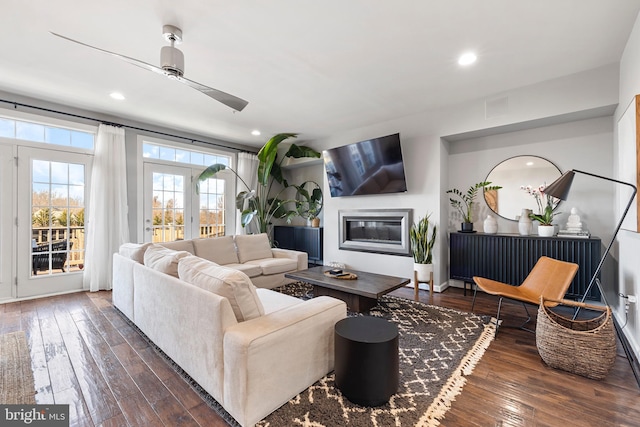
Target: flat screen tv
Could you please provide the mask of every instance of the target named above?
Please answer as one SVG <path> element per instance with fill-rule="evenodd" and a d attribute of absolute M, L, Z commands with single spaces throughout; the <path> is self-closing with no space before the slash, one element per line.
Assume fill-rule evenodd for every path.
<path fill-rule="evenodd" d="M 402 152 L 398 133 L 386 136 L 326 150 L 323 153 L 325 168 L 332 197 L 407 192 Z"/>

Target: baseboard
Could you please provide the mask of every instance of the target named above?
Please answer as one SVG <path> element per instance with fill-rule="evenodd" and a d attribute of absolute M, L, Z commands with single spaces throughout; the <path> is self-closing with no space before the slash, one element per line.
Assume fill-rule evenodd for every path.
<path fill-rule="evenodd" d="M 627 338 L 620 327 L 618 322 L 614 315 L 613 317 L 614 325 L 619 339 L 621 343 L 634 375 L 637 383 L 640 388 L 640 364 L 638 359 L 635 355 Z"/>
<path fill-rule="evenodd" d="M 450 286 L 446 283 L 442 284 L 435 284 L 434 287 L 434 292 L 438 292 L 438 293 L 442 292 L 448 288 Z M 427 283 L 420 282 L 419 285 L 419 289 L 429 291 L 430 289 L 429 284 Z M 414 285 L 413 281 L 406 285 L 406 287 L 411 287 L 409 288 L 414 289 Z"/>

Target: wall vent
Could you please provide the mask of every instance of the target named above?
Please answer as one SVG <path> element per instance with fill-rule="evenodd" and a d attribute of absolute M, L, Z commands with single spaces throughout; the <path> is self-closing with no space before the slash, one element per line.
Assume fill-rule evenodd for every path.
<path fill-rule="evenodd" d="M 509 113 L 509 101 L 508 97 L 501 97 L 485 101 L 485 119 L 489 119 L 498 117 L 505 116 Z"/>

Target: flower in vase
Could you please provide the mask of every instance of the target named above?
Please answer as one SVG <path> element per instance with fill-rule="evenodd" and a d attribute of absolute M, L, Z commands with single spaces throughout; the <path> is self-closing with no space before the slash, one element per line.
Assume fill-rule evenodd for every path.
<path fill-rule="evenodd" d="M 552 222 L 555 216 L 560 213 L 555 211 L 556 208 L 560 201 L 560 200 L 544 193 L 546 185 L 541 185 L 535 188 L 530 185 L 527 186 L 521 186 L 521 189 L 534 197 L 538 206 L 538 213 L 533 213 L 529 214 L 530 219 L 537 221 L 542 225 L 552 225 Z"/>

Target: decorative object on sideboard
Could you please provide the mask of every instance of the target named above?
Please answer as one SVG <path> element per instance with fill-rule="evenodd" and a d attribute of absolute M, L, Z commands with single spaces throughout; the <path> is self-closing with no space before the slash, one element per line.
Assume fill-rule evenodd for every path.
<path fill-rule="evenodd" d="M 196 185 L 196 192 L 199 193 L 200 184 L 224 170 L 233 172 L 246 189 L 238 193 L 236 197 L 236 207 L 241 213 L 241 223 L 244 228 L 255 219 L 260 233 L 269 233 L 269 226 L 274 218 L 285 219 L 289 222 L 292 217 L 298 214 L 297 210 L 286 209 L 286 204 L 291 203 L 297 204 L 296 200 L 283 200 L 279 198 L 289 186 L 287 180 L 283 177 L 281 165 L 284 159 L 291 157 L 295 158 L 310 157 L 319 158 L 321 154 L 310 148 L 292 144 L 284 155 L 282 159 L 278 159 L 277 152 L 278 145 L 286 139 L 298 137 L 296 133 L 281 133 L 271 137 L 260 150 L 257 155 L 259 161 L 257 169 L 257 184 L 255 189 L 245 182 L 235 171 L 224 164 L 217 163 L 206 168 L 198 177 Z M 274 195 L 271 190 L 275 181 L 284 187 Z"/>
<path fill-rule="evenodd" d="M 447 194 L 453 194 L 458 199 L 450 198 L 450 203 L 461 215 L 463 219 L 460 232 L 473 232 L 473 208 L 477 194 L 480 189 L 484 191 L 493 190 L 498 190 L 503 187 L 499 186 L 491 185 L 491 182 L 483 181 L 470 186 L 468 190 L 464 193 L 456 188 L 446 191 Z"/>
<path fill-rule="evenodd" d="M 529 215 L 533 212 L 529 209 L 522 209 L 521 215 L 518 220 L 518 226 L 519 234 L 525 236 L 531 235 L 532 231 L 532 221 Z"/>
<path fill-rule="evenodd" d="M 571 215 L 569 215 L 568 220 L 564 229 L 560 229 L 558 233 L 558 237 L 583 238 L 590 238 L 590 233 L 587 229 L 583 229 L 582 224 L 580 217 L 577 213 L 577 210 L 574 206 L 571 210 Z"/>
<path fill-rule="evenodd" d="M 433 270 L 432 256 L 437 234 L 437 227 L 435 224 L 431 225 L 429 219 L 431 214 L 427 214 L 424 218 L 419 218 L 419 220 L 412 225 L 409 231 L 411 251 L 414 259 L 414 269 L 417 273 L 417 277 L 418 281 L 431 283 Z"/>
<path fill-rule="evenodd" d="M 542 237 L 553 237 L 555 234 L 555 227 L 552 223 L 551 225 L 539 225 L 538 228 L 538 235 Z"/>
<path fill-rule="evenodd" d="M 529 213 L 529 218 L 539 222 L 538 231 L 538 235 L 542 237 L 553 237 L 555 234 L 555 227 L 552 222 L 556 214 L 557 216 L 556 208 L 560 201 L 560 200 L 545 193 L 545 185 L 543 184 L 535 188 L 530 185 L 525 186 L 521 186 L 521 189 L 533 196 L 538 207 L 537 213 Z"/>
<path fill-rule="evenodd" d="M 575 173 L 579 173 L 609 181 L 628 186 L 632 188 L 632 193 L 612 236 L 612 238 L 604 253 L 580 302 L 584 303 L 586 297 L 595 282 L 606 305 L 608 305 L 602 288 L 598 276 L 613 244 L 632 203 L 637 193 L 637 188 L 633 184 L 574 169 L 566 172 L 559 178 L 550 185 L 546 187 L 546 191 L 547 195 L 563 200 L 567 199 Z M 577 317 L 580 307 L 578 307 L 574 313 L 573 320 Z"/>
<path fill-rule="evenodd" d="M 484 233 L 489 234 L 496 234 L 498 230 L 498 224 L 496 218 L 491 215 L 487 215 L 487 217 L 484 221 L 483 225 L 483 229 Z"/>
<path fill-rule="evenodd" d="M 314 181 L 306 181 L 299 185 L 293 185 L 296 189 L 297 212 L 301 217 L 306 219 L 310 222 L 312 227 L 319 227 L 320 221 L 318 217 L 323 207 L 323 194 L 319 184 Z"/>

